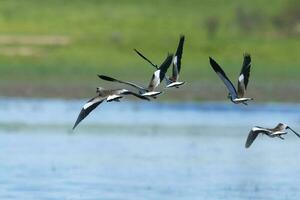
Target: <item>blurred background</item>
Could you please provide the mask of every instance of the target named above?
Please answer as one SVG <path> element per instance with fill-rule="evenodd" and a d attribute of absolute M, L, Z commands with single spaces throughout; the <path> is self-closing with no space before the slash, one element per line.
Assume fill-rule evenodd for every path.
<path fill-rule="evenodd" d="M 273 127 L 283 121 L 300 133 L 300 1 L 296 0 L 186 0 L 145 1 L 131 0 L 43 0 L 2 0 L 0 6 L 0 199 L 90 199 L 267 199 L 300 199 L 299 140 L 294 134 L 286 134 L 284 140 L 259 137 L 249 149 L 244 148 L 247 135 L 253 126 Z M 187 83 L 178 89 L 168 89 L 156 100 L 150 102 L 138 101 L 133 98 L 124 98 L 121 103 L 103 103 L 84 120 L 75 131 L 70 131 L 83 104 L 95 95 L 96 87 L 117 88 L 122 86 L 101 81 L 96 74 L 104 74 L 124 80 L 128 80 L 147 86 L 154 70 L 132 50 L 137 48 L 158 65 L 163 61 L 168 52 L 175 52 L 180 34 L 186 35 L 182 61 L 181 80 Z M 208 57 L 212 56 L 223 68 L 231 80 L 236 84 L 245 51 L 252 55 L 252 66 L 247 96 L 255 99 L 249 106 L 235 105 L 227 100 L 227 91 L 209 64 Z"/>
<path fill-rule="evenodd" d="M 97 78 L 96 73 L 108 74 L 122 79 L 135 81 L 143 85 L 148 83 L 153 69 L 133 52 L 133 48 L 139 49 L 155 63 L 160 64 L 168 52 L 175 52 L 180 34 L 186 34 L 186 42 L 184 48 L 182 78 L 190 83 L 187 86 L 169 93 L 162 98 L 175 101 L 190 100 L 204 101 L 209 100 L 224 100 L 224 87 L 209 65 L 208 56 L 214 57 L 234 81 L 240 71 L 244 51 L 252 55 L 253 64 L 248 92 L 249 96 L 255 96 L 257 101 L 281 101 L 298 102 L 300 98 L 299 79 L 298 72 L 300 61 L 299 55 L 300 47 L 299 0 L 269 0 L 239 1 L 232 0 L 226 1 L 205 0 L 199 1 L 137 1 L 133 0 L 119 1 L 65 1 L 57 0 L 40 2 L 35 0 L 21 1 L 8 0 L 1 2 L 0 11 L 0 81 L 0 95 L 8 96 L 82 98 L 91 95 L 95 91 L 95 87 L 107 84 Z"/>

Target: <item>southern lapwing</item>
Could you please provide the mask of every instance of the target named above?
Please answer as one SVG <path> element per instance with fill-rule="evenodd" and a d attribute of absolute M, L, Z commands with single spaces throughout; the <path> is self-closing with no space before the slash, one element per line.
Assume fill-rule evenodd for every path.
<path fill-rule="evenodd" d="M 185 37 L 183 34 L 180 38 L 178 46 L 176 52 L 174 56 L 172 66 L 173 64 L 172 72 L 172 76 L 168 78 L 167 79 L 167 86 L 165 87 L 169 88 L 174 87 L 178 88 L 179 86 L 184 84 L 185 82 L 178 81 L 179 77 L 179 75 L 181 68 L 181 60 L 183 52 L 183 48 L 185 39 Z"/>
<path fill-rule="evenodd" d="M 265 128 L 257 126 L 253 127 L 249 133 L 244 147 L 249 148 L 250 146 L 254 141 L 260 133 L 268 136 L 274 138 L 272 137 L 277 137 L 281 139 L 285 139 L 281 136 L 287 134 L 287 129 L 291 130 L 294 133 L 299 137 L 300 137 L 300 135 L 288 126 L 286 124 L 280 123 L 274 128 Z"/>
<path fill-rule="evenodd" d="M 75 123 L 73 127 L 73 131 L 79 123 L 92 111 L 100 104 L 104 101 L 110 102 L 114 101 L 119 102 L 119 99 L 123 97 L 123 95 L 132 95 L 141 99 L 145 100 L 149 100 L 149 98 L 140 95 L 128 90 L 124 89 L 117 89 L 111 90 L 105 89 L 101 87 L 98 87 L 97 90 L 98 95 L 95 97 L 94 97 L 85 103 L 82 108 Z"/>
<path fill-rule="evenodd" d="M 172 70 L 172 77 L 165 77 L 167 85 L 166 88 L 176 87 L 177 88 L 181 85 L 182 85 L 186 82 L 182 82 L 178 81 L 181 67 L 181 60 L 182 56 L 185 37 L 186 36 L 182 35 L 181 34 L 178 46 L 172 62 L 173 67 Z M 145 60 L 151 65 L 157 69 L 159 67 L 147 58 L 140 52 L 136 49 L 133 50 L 141 57 Z"/>
<path fill-rule="evenodd" d="M 139 92 L 141 96 L 143 96 L 157 98 L 155 97 L 163 92 L 155 91 L 155 90 L 157 87 L 165 77 L 165 75 L 168 69 L 171 64 L 173 56 L 171 53 L 170 55 L 168 55 L 164 62 L 157 69 L 153 74 L 148 87 L 146 88 L 138 85 L 131 82 L 119 80 L 108 76 L 102 75 L 98 75 L 98 77 L 102 79 L 107 81 L 118 82 L 124 84 L 129 85 L 137 89 L 138 89 Z"/>
<path fill-rule="evenodd" d="M 238 80 L 238 91 L 236 91 L 235 87 L 222 69 L 218 64 L 213 58 L 209 57 L 210 63 L 211 66 L 220 78 L 224 83 L 229 91 L 228 97 L 233 103 L 237 104 L 242 103 L 246 105 L 248 101 L 253 100 L 252 98 L 248 98 L 244 97 L 245 92 L 247 88 L 248 83 L 250 74 L 251 62 L 251 58 L 249 54 L 244 54 L 244 59 L 241 71 Z"/>

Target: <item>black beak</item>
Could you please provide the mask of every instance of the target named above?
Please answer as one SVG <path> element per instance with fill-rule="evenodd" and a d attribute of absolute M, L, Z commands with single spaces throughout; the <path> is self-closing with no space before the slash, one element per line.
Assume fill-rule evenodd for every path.
<path fill-rule="evenodd" d="M 289 127 L 286 128 L 289 129 L 294 133 L 300 138 L 300 134 L 299 134 L 295 131 Z"/>

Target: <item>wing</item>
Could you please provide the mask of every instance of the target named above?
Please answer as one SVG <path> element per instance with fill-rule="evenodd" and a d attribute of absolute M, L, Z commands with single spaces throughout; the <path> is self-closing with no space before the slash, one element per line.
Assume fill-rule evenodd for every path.
<path fill-rule="evenodd" d="M 257 137 L 260 132 L 258 131 L 256 131 L 252 129 L 249 133 L 246 141 L 245 146 L 247 148 L 249 148 L 254 141 Z"/>
<path fill-rule="evenodd" d="M 150 99 L 144 96 L 138 94 L 131 91 L 125 90 L 127 91 L 125 91 L 121 94 L 126 95 L 132 95 L 138 98 L 145 100 L 150 101 Z"/>
<path fill-rule="evenodd" d="M 160 70 L 156 70 L 153 74 L 148 87 L 148 91 L 154 91 L 156 87 L 160 84 L 159 76 L 160 72 Z"/>
<path fill-rule="evenodd" d="M 107 76 L 103 75 L 98 75 L 99 78 L 103 80 L 114 82 L 116 82 L 124 84 L 129 85 L 140 90 L 144 90 L 146 89 L 138 85 L 131 82 L 123 81 Z"/>
<path fill-rule="evenodd" d="M 73 131 L 79 123 L 92 111 L 107 98 L 100 97 L 98 96 L 96 97 L 95 97 L 91 99 L 87 102 L 84 105 L 78 116 L 78 117 L 73 127 Z"/>
<path fill-rule="evenodd" d="M 175 78 L 179 75 L 181 67 L 181 61 L 183 50 L 184 43 L 185 39 L 185 37 L 183 34 L 181 37 L 180 35 L 180 40 L 174 57 L 173 62 L 173 71 L 172 75 L 174 79 Z"/>
<path fill-rule="evenodd" d="M 225 73 L 215 60 L 214 60 L 210 57 L 209 56 L 210 62 L 210 64 L 211 66 L 217 74 L 221 79 L 226 86 L 229 91 L 229 92 L 234 99 L 237 98 L 237 93 L 235 88 L 232 83 L 226 75 Z"/>
<path fill-rule="evenodd" d="M 251 147 L 250 146 L 256 138 L 257 137 L 259 133 L 263 133 L 267 135 L 271 134 L 270 133 L 270 129 L 269 131 L 268 129 L 256 126 L 252 128 L 248 135 L 245 146 L 247 148 Z"/>
<path fill-rule="evenodd" d="M 165 77 L 165 75 L 168 69 L 172 62 L 173 58 L 173 54 L 169 54 L 161 65 L 160 64 L 159 70 L 160 70 L 159 74 L 159 78 L 160 80 L 158 81 L 162 81 Z"/>
<path fill-rule="evenodd" d="M 153 63 L 141 53 L 136 49 L 133 50 L 141 57 L 149 63 L 154 67 L 157 69 L 158 69 L 158 66 Z"/>
<path fill-rule="evenodd" d="M 238 79 L 238 95 L 240 98 L 243 97 L 247 88 L 248 83 L 250 75 L 251 61 L 251 56 L 249 54 L 245 54 L 244 57 L 244 59 L 242 67 L 241 72 Z"/>
<path fill-rule="evenodd" d="M 173 56 L 173 54 L 169 54 L 162 64 L 160 65 L 159 69 L 154 72 L 150 81 L 148 88 L 149 91 L 154 91 L 155 89 L 165 77 L 165 75 L 168 69 L 172 62 Z"/>

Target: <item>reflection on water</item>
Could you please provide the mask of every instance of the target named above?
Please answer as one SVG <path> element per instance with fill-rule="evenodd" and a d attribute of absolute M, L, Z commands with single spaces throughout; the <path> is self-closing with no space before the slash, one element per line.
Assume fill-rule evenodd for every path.
<path fill-rule="evenodd" d="M 129 102 L 105 104 L 85 120 L 74 134 L 69 134 L 83 101 L 42 100 L 27 100 L 1 99 L 0 107 L 0 199 L 81 199 L 229 199 L 300 199 L 300 155 L 299 157 L 300 141 L 294 134 L 286 135 L 286 140 L 272 139 L 260 136 L 248 150 L 243 147 L 249 130 L 254 124 L 272 126 L 280 121 L 288 123 L 296 129 L 300 130 L 300 105 L 254 105 L 246 107 L 227 104 L 207 103 L 201 104 L 133 103 Z"/>

